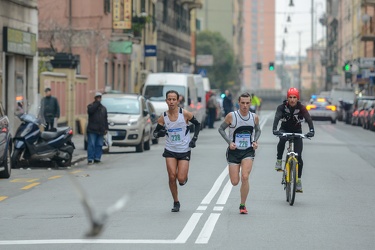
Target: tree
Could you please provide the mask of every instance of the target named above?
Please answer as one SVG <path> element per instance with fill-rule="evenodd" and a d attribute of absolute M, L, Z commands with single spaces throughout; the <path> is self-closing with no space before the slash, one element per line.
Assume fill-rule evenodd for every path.
<path fill-rule="evenodd" d="M 212 88 L 217 88 L 222 90 L 234 88 L 233 83 L 234 81 L 234 85 L 239 85 L 239 69 L 238 64 L 235 63 L 234 52 L 230 45 L 222 36 L 219 32 L 206 31 L 198 32 L 197 39 L 197 55 L 213 55 L 213 66 L 197 66 L 201 69 L 206 69 Z"/>

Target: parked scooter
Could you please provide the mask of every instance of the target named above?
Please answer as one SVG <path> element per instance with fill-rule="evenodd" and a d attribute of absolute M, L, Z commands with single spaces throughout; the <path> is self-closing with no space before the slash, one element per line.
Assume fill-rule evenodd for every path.
<path fill-rule="evenodd" d="M 49 131 L 41 132 L 40 130 L 41 120 L 31 114 L 26 113 L 17 115 L 22 123 L 18 128 L 14 137 L 13 140 L 14 149 L 11 158 L 11 162 L 12 168 L 18 168 L 21 159 L 28 160 L 36 160 L 49 159 L 61 167 L 67 167 L 71 165 L 72 155 L 75 148 L 74 144 L 71 140 L 73 136 L 73 130 L 69 127 L 59 127 L 53 132 Z"/>

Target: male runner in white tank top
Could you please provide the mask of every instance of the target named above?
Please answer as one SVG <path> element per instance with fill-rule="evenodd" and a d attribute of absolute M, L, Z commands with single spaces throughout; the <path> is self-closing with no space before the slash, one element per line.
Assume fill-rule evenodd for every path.
<path fill-rule="evenodd" d="M 261 132 L 259 125 L 259 116 L 249 111 L 251 103 L 251 96 L 247 93 L 242 93 L 238 99 L 239 105 L 239 110 L 227 114 L 224 121 L 221 125 L 218 130 L 221 135 L 228 144 L 228 148 L 226 153 L 227 163 L 228 161 L 229 174 L 232 185 L 237 186 L 240 180 L 240 171 L 241 173 L 241 186 L 240 190 L 241 196 L 241 201 L 239 209 L 241 214 L 247 214 L 248 212 L 245 205 L 250 188 L 249 177 L 252 167 L 255 155 L 255 151 L 258 147 L 257 139 L 259 139 Z M 227 135 L 225 131 L 229 126 L 229 134 Z"/>
<path fill-rule="evenodd" d="M 169 179 L 169 186 L 174 201 L 173 205 L 172 212 L 179 212 L 180 204 L 178 197 L 178 190 L 176 181 L 178 181 L 181 186 L 185 185 L 188 179 L 189 164 L 191 153 L 191 148 L 194 148 L 197 140 L 200 129 L 200 123 L 195 118 L 192 113 L 179 107 L 179 95 L 177 91 L 171 90 L 166 93 L 166 102 L 168 106 L 168 110 L 161 115 L 158 120 L 158 124 L 153 134 L 157 138 L 166 136 L 166 146 L 163 155 L 166 159 L 166 163 Z M 190 138 L 189 121 L 195 126 L 194 131 L 194 135 L 192 139 Z"/>

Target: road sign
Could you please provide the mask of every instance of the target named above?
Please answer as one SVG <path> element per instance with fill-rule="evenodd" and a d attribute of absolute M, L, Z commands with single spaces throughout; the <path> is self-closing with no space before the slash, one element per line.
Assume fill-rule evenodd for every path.
<path fill-rule="evenodd" d="M 199 74 L 203 77 L 207 77 L 207 70 L 205 69 L 199 69 L 198 71 L 198 75 Z"/>

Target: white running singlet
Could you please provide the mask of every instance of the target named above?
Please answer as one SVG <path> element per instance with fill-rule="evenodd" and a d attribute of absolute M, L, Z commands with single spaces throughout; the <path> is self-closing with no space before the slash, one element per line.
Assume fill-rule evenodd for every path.
<path fill-rule="evenodd" d="M 182 108 L 180 108 L 179 111 L 177 120 L 173 122 L 171 121 L 170 120 L 166 112 L 164 112 L 164 121 L 167 132 L 166 137 L 166 144 L 165 148 L 170 151 L 172 152 L 181 153 L 187 152 L 191 150 L 189 146 L 190 140 L 190 132 L 188 129 L 188 125 L 185 120 L 184 117 Z"/>
<path fill-rule="evenodd" d="M 233 111 L 232 114 L 232 123 L 229 127 L 229 137 L 236 145 L 237 149 L 242 150 L 248 149 L 248 148 L 252 147 L 253 137 L 253 132 L 255 124 L 254 118 L 254 114 L 248 111 L 248 115 L 244 117 L 241 115 L 239 111 Z"/>

